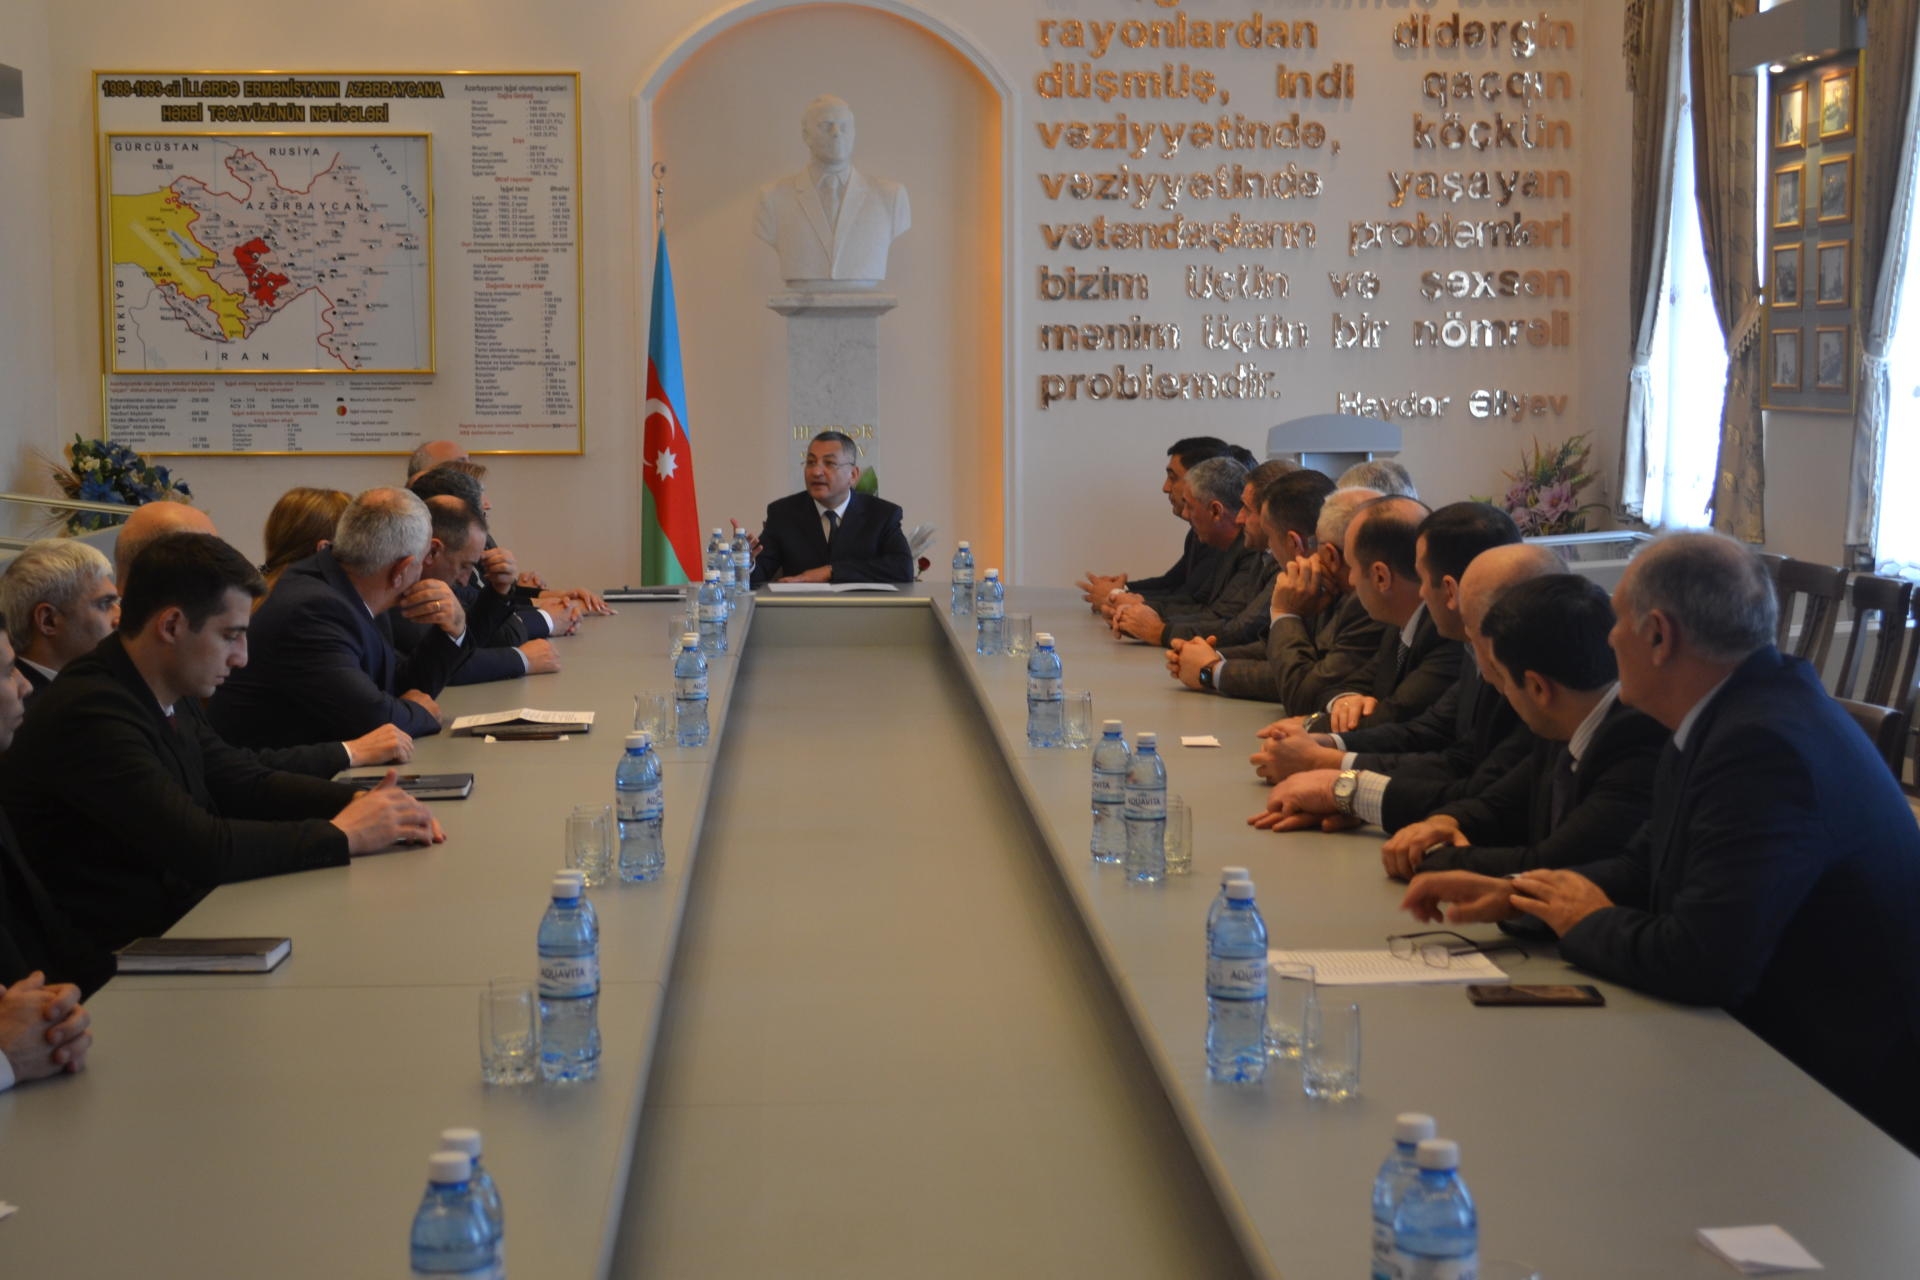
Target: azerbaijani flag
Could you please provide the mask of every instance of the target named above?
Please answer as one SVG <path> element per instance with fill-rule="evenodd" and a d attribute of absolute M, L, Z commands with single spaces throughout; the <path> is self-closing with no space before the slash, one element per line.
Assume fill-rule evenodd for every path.
<path fill-rule="evenodd" d="M 664 226 L 659 235 L 652 292 L 643 445 L 642 582 L 651 585 L 701 581 L 702 553 L 690 439 L 685 428 L 686 393 L 681 367 L 679 331 Z"/>

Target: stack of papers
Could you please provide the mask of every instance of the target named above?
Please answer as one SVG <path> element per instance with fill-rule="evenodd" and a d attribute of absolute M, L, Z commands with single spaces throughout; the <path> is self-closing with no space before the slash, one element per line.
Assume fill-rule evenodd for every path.
<path fill-rule="evenodd" d="M 899 592 L 898 584 L 870 582 L 820 583 L 796 582 L 773 582 L 766 584 L 766 590 L 776 594 L 836 593 L 859 592 Z"/>
<path fill-rule="evenodd" d="M 1824 1270 L 1823 1265 L 1778 1225 L 1765 1225 L 1728 1228 L 1706 1228 L 1698 1230 L 1698 1237 L 1703 1245 L 1743 1274 L 1760 1275 L 1806 1270 Z"/>
<path fill-rule="evenodd" d="M 481 729 L 502 728 L 501 736 L 527 736 L 528 732 L 577 733 L 586 731 L 594 723 L 594 713 L 590 711 L 544 711 L 527 707 L 502 712 L 473 714 L 456 718 L 450 728 L 451 733 L 472 732 Z"/>
<path fill-rule="evenodd" d="M 1511 979 L 1482 953 L 1455 955 L 1447 968 L 1430 966 L 1417 956 L 1402 959 L 1385 950 L 1275 950 L 1269 952 L 1269 961 L 1303 963 L 1314 966 L 1316 985 L 1333 986 L 1505 983 Z"/>

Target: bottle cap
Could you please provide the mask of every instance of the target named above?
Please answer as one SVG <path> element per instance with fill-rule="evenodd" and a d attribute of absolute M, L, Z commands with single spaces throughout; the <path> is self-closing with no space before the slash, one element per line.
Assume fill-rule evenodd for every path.
<path fill-rule="evenodd" d="M 1157 733 L 1153 731 L 1141 731 L 1136 736 L 1136 746 L 1140 748 L 1152 748 L 1157 746 Z"/>
<path fill-rule="evenodd" d="M 688 631 L 682 634 L 681 639 L 683 647 L 688 647 L 697 648 L 699 641 L 698 632 Z"/>
<path fill-rule="evenodd" d="M 632 731 L 627 734 L 625 740 L 626 749 L 630 751 L 637 748 L 643 751 L 651 749 L 652 739 L 650 732 L 646 731 Z"/>
<path fill-rule="evenodd" d="M 580 897 L 583 891 L 584 881 L 582 873 L 574 870 L 564 870 L 554 874 L 551 883 L 551 896 L 554 901 L 571 900 Z"/>
<path fill-rule="evenodd" d="M 1124 732 L 1123 721 L 1116 719 L 1108 719 L 1103 721 L 1103 735 L 1120 736 Z"/>
<path fill-rule="evenodd" d="M 1054 636 L 1050 633 L 1045 632 L 1035 633 L 1034 641 L 1037 647 L 1050 648 L 1054 646 Z"/>
<path fill-rule="evenodd" d="M 1000 570 L 997 568 L 989 568 L 985 570 L 985 577 L 988 579 L 998 579 Z"/>
<path fill-rule="evenodd" d="M 1222 869 L 1220 884 L 1224 886 L 1236 880 L 1250 879 L 1250 873 L 1246 867 L 1229 866 Z"/>
<path fill-rule="evenodd" d="M 723 535 L 723 528 L 716 525 L 713 529 L 713 535 Z"/>
<path fill-rule="evenodd" d="M 439 1151 L 429 1158 L 429 1181 L 437 1185 L 446 1185 L 467 1182 L 471 1177 L 471 1158 L 465 1151 Z"/>
<path fill-rule="evenodd" d="M 966 540 L 960 540 L 957 545 L 957 549 L 962 550 L 970 550 L 970 542 Z"/>
<path fill-rule="evenodd" d="M 1434 1137 L 1436 1126 L 1434 1118 L 1423 1113 L 1402 1113 L 1396 1117 L 1395 1128 L 1395 1141 L 1400 1144 L 1415 1145 Z"/>
<path fill-rule="evenodd" d="M 446 1128 L 440 1135 L 443 1152 L 458 1152 L 466 1154 L 469 1158 L 478 1157 L 482 1151 L 482 1141 L 480 1132 L 476 1128 Z"/>
<path fill-rule="evenodd" d="M 1252 901 L 1256 895 L 1253 882 L 1249 879 L 1242 878 L 1234 880 L 1228 883 L 1225 888 L 1226 897 L 1231 901 Z"/>
<path fill-rule="evenodd" d="M 709 569 L 705 571 L 704 580 L 709 581 L 718 581 L 718 569 Z"/>
<path fill-rule="evenodd" d="M 1456 1141 L 1438 1138 L 1429 1138 L 1420 1141 L 1416 1149 L 1416 1163 L 1421 1170 L 1452 1171 L 1459 1167 L 1459 1150 Z"/>

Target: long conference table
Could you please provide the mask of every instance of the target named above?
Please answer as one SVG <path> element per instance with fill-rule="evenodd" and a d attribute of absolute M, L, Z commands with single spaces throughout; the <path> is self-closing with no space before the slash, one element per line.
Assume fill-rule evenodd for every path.
<path fill-rule="evenodd" d="M 1057 636 L 1070 687 L 1093 690 L 1096 716 L 1160 732 L 1173 789 L 1193 805 L 1194 873 L 1144 888 L 1088 857 L 1088 753 L 1027 747 L 1022 663 L 974 655 L 971 619 L 949 618 L 942 585 L 895 595 L 762 596 L 734 617 L 731 656 L 712 663 L 712 743 L 664 750 L 668 871 L 659 883 L 594 890 L 602 931 L 600 1079 L 580 1086 L 486 1087 L 477 1070 L 477 998 L 490 978 L 534 972 L 534 933 L 571 804 L 605 801 L 635 692 L 671 688 L 665 626 L 679 605 L 629 604 L 562 643 L 558 675 L 446 692 L 448 715 L 523 706 L 596 712 L 594 732 L 557 743 L 422 739 L 412 768 L 477 775 L 471 799 L 437 805 L 447 843 L 218 889 L 179 923 L 176 935 L 290 935 L 293 955 L 272 975 L 118 977 L 92 1001 L 98 1038 L 87 1072 L 0 1094 L 0 1198 L 21 1207 L 0 1225 L 0 1276 L 403 1277 L 407 1227 L 439 1129 L 474 1124 L 506 1200 L 510 1274 L 558 1280 L 616 1275 L 1361 1275 L 1367 1265 L 1368 1191 L 1398 1111 L 1428 1110 L 1458 1142 L 1482 1218 L 1482 1257 L 1526 1260 L 1545 1277 L 1722 1277 L 1732 1272 L 1694 1241 L 1698 1227 L 1780 1223 L 1841 1279 L 1920 1273 L 1920 1162 L 1724 1014 L 1652 1000 L 1604 982 L 1605 1009 L 1475 1009 L 1456 986 L 1344 989 L 1364 1010 L 1363 1095 L 1347 1104 L 1309 1102 L 1289 1066 L 1256 1088 L 1209 1085 L 1204 1074 L 1203 919 L 1223 865 L 1250 866 L 1275 947 L 1374 948 L 1410 925 L 1379 865 L 1377 834 L 1271 836 L 1244 825 L 1263 797 L 1243 758 L 1273 708 L 1186 693 L 1165 676 L 1157 649 L 1115 642 L 1069 590 L 1014 589 L 1008 606 Z M 1517 981 L 1565 981 L 1568 967 L 1541 949 L 1498 961 Z M 1183 734 L 1216 734 L 1222 749 L 1181 748 Z"/>

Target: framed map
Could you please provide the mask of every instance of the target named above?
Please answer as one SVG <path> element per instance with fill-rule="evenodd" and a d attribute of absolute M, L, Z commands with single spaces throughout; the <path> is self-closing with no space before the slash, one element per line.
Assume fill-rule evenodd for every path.
<path fill-rule="evenodd" d="M 110 372 L 139 374 L 430 373 L 434 370 L 430 138 L 424 134 L 113 135 L 107 137 L 107 215 L 111 279 Z"/>

